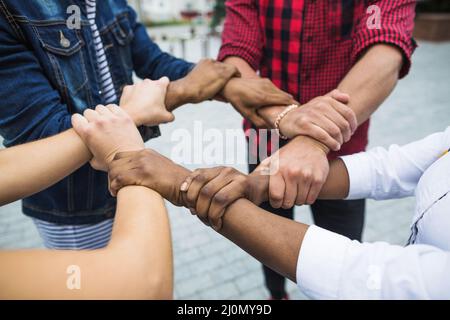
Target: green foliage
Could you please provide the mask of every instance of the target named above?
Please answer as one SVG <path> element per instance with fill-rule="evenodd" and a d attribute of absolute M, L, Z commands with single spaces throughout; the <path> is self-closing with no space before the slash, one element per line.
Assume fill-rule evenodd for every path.
<path fill-rule="evenodd" d="M 222 21 L 225 17 L 226 12 L 225 5 L 225 1 L 227 0 L 216 0 L 216 2 L 214 8 L 213 14 L 210 26 L 213 30 L 214 29 L 221 24 Z"/>
<path fill-rule="evenodd" d="M 148 27 L 160 27 L 169 26 L 184 25 L 188 25 L 189 23 L 188 21 L 182 20 L 177 20 L 173 19 L 175 20 L 157 21 L 153 21 L 147 20 L 143 21 L 143 24 Z"/>

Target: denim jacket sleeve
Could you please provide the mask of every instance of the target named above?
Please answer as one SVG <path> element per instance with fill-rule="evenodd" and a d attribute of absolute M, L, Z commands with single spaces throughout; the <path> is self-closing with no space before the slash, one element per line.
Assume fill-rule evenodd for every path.
<path fill-rule="evenodd" d="M 36 56 L 18 38 L 4 16 L 0 14 L 0 84 L 0 133 L 3 137 L 5 146 L 15 145 L 53 135 L 63 131 L 71 127 L 70 115 L 67 106 L 62 103 L 58 91 L 53 88 L 46 77 Z"/>
<path fill-rule="evenodd" d="M 137 21 L 136 13 L 132 8 L 128 6 L 130 14 L 131 25 L 135 36 L 131 44 L 132 50 L 134 69 L 137 75 L 142 78 L 158 79 L 166 75 L 171 80 L 176 80 L 182 78 L 187 75 L 194 65 L 185 61 L 186 60 L 179 59 L 161 50 L 158 45 L 151 40 L 147 33 L 145 26 Z"/>

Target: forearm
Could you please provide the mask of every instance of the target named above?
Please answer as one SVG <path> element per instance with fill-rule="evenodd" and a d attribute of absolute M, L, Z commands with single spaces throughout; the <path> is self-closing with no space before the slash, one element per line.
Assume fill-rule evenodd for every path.
<path fill-rule="evenodd" d="M 297 260 L 302 239 L 308 227 L 304 225 L 272 214 L 261 209 L 247 200 L 240 199 L 227 208 L 224 215 L 223 226 L 220 233 L 260 261 L 275 270 L 295 281 L 295 273 Z M 189 170 L 173 164 L 173 168 L 167 168 L 165 169 L 177 171 L 177 175 L 171 183 L 179 190 L 181 185 L 192 172 Z M 173 197 L 181 200 L 180 203 L 186 206 L 188 202 L 186 193 L 179 191 L 179 195 Z M 175 199 L 168 199 L 172 201 Z"/>
<path fill-rule="evenodd" d="M 359 124 L 365 122 L 390 94 L 396 86 L 403 61 L 403 58 L 400 50 L 393 46 L 382 44 L 377 44 L 370 48 L 355 65 L 346 76 L 339 85 L 338 89 L 350 96 L 350 101 L 348 105 L 355 113 Z"/>
<path fill-rule="evenodd" d="M 158 193 L 145 187 L 131 186 L 120 190 L 117 196 L 117 213 L 110 243 L 107 249 L 118 255 L 117 260 L 124 259 L 128 262 L 121 268 L 124 273 L 123 279 L 129 282 L 130 288 L 137 287 L 143 289 L 148 298 L 157 299 L 171 299 L 173 288 L 173 273 L 172 250 L 170 228 L 167 212 L 163 199 Z"/>
<path fill-rule="evenodd" d="M 240 71 L 242 77 L 245 78 L 255 78 L 259 77 L 259 76 L 255 70 L 243 59 L 239 57 L 235 56 L 231 56 L 227 58 L 222 62 L 227 63 L 233 65 Z"/>
<path fill-rule="evenodd" d="M 318 199 L 334 200 L 344 199 L 348 196 L 350 184 L 349 175 L 346 167 L 343 161 L 339 158 L 330 162 L 330 170 L 326 181 L 321 190 Z"/>
<path fill-rule="evenodd" d="M 349 96 L 349 100 L 345 104 L 353 111 L 356 116 L 356 122 L 353 126 L 359 125 L 366 121 L 371 115 L 376 110 L 392 91 L 396 85 L 403 60 L 401 52 L 395 47 L 387 45 L 375 45 L 369 49 L 356 65 L 353 67 L 337 88 L 341 92 Z M 279 114 L 283 111 L 284 107 L 267 107 L 258 111 L 267 123 L 274 124 Z M 297 132 L 295 130 L 287 135 L 293 136 L 297 135 L 297 139 L 302 135 L 304 139 L 316 141 L 318 146 L 328 153 L 331 146 L 328 142 L 326 146 L 324 140 L 318 140 L 317 136 L 311 135 L 311 132 Z M 301 129 L 301 125 L 297 130 Z"/>
<path fill-rule="evenodd" d="M 225 59 L 223 63 L 228 63 L 233 65 L 238 68 L 243 78 L 248 78 L 250 79 L 259 77 L 258 73 L 243 59 L 239 57 L 232 56 Z M 283 111 L 287 107 L 283 106 L 272 106 L 268 107 L 259 108 L 258 113 L 266 122 L 273 129 L 277 117 L 279 113 Z"/>
<path fill-rule="evenodd" d="M 77 133 L 72 128 L 44 139 L 38 140 L 6 149 L 0 151 L 0 183 L 5 186 L 9 186 L 0 190 L 0 206 L 26 197 L 43 190 L 49 187 L 75 171 L 92 159 L 92 154 Z M 135 123 L 139 122 L 138 118 L 134 118 L 130 115 Z"/>
<path fill-rule="evenodd" d="M 165 208 L 160 195 L 144 187 L 126 187 L 121 190 L 118 196 L 117 213 L 111 240 L 107 248 L 93 251 L 56 251 L 44 250 L 6 251 L 0 253 L 0 298 L 17 299 L 144 299 L 172 298 L 172 262 L 169 227 Z M 69 289 L 76 284 L 75 276 L 79 276 L 80 289 Z M 71 277 L 70 270 L 77 270 Z M 71 265 L 77 269 L 70 269 Z"/>
<path fill-rule="evenodd" d="M 219 232 L 265 265 L 294 281 L 296 278 L 296 270 L 297 262 L 303 238 L 309 226 L 273 214 L 258 207 L 247 200 L 240 199 L 227 208 L 223 218 L 223 227 Z"/>
<path fill-rule="evenodd" d="M 0 153 L 0 166 L 1 170 L 0 179 L 0 185 L 7 186 L 0 191 L 0 206 L 40 191 L 54 184 L 77 169 L 90 160 L 91 156 L 90 152 L 72 128 L 64 132 L 48 138 L 3 150 Z"/>
<path fill-rule="evenodd" d="M 167 111 L 171 112 L 178 108 L 186 103 L 185 93 L 183 89 L 182 81 L 181 80 L 171 81 L 167 89 L 165 103 L 167 110 Z"/>

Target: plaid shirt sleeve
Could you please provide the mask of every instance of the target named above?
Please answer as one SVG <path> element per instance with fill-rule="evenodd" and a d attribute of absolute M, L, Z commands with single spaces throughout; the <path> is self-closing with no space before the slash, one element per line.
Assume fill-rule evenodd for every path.
<path fill-rule="evenodd" d="M 218 60 L 222 61 L 230 56 L 236 56 L 245 60 L 254 70 L 258 70 L 262 57 L 263 43 L 261 30 L 258 18 L 258 9 L 256 4 L 256 0 L 228 0 L 226 3 L 226 16 L 222 38 L 222 45 L 219 54 Z"/>
<path fill-rule="evenodd" d="M 368 9 L 373 5 L 379 7 L 380 19 L 380 28 L 368 27 L 370 17 L 375 11 L 364 12 L 365 16 L 359 22 L 353 35 L 353 48 L 352 57 L 355 62 L 366 49 L 372 45 L 379 43 L 386 43 L 394 45 L 401 49 L 404 56 L 404 63 L 400 73 L 400 78 L 406 76 L 409 71 L 411 64 L 411 57 L 414 51 L 417 46 L 412 36 L 414 26 L 415 8 L 416 0 L 398 0 L 394 1 L 390 0 L 370 0 Z"/>

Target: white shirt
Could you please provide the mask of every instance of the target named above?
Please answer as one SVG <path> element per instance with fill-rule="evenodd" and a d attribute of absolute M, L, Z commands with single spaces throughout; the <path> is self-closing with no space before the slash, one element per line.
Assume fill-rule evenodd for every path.
<path fill-rule="evenodd" d="M 314 226 L 309 228 L 304 238 L 297 265 L 297 282 L 300 289 L 311 298 L 322 299 L 450 299 L 450 154 L 442 155 L 450 146 L 450 126 L 445 131 L 431 135 L 424 139 L 401 147 L 394 145 L 387 149 L 379 148 L 342 158 L 349 172 L 350 186 L 348 199 L 370 198 L 379 200 L 405 197 L 415 195 L 416 199 L 415 215 L 411 227 L 412 233 L 409 246 L 403 247 L 382 242 L 372 243 L 361 243 Z"/>

